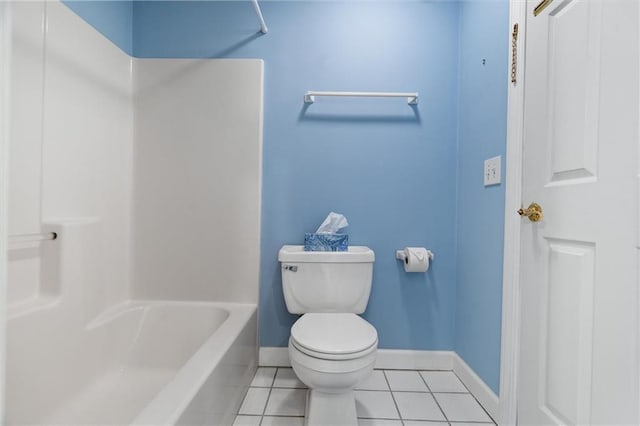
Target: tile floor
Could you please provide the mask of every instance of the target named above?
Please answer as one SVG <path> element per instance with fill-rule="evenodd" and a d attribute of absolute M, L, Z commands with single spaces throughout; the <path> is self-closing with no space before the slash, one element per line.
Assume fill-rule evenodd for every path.
<path fill-rule="evenodd" d="M 482 407 L 452 371 L 374 370 L 373 374 L 355 390 L 356 409 L 360 426 L 438 426 L 493 425 L 493 421 Z M 304 384 L 298 380 L 291 368 L 260 367 L 257 371 L 234 422 L 234 426 L 303 426 L 304 421 L 306 394 L 307 390 Z"/>

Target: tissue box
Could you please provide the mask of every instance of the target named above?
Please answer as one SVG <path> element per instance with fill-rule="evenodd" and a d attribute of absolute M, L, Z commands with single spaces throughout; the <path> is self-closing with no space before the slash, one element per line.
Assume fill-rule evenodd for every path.
<path fill-rule="evenodd" d="M 305 238 L 304 251 L 348 251 L 348 234 L 330 234 L 326 233 L 322 234 L 312 233 L 305 233 Z"/>

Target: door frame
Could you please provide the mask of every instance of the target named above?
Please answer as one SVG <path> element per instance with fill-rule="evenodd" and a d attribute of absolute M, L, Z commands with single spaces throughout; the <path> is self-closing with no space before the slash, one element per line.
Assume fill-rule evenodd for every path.
<path fill-rule="evenodd" d="M 8 223 L 7 218 L 8 160 L 9 116 L 10 54 L 11 20 L 10 15 L 10 6 L 5 1 L 0 1 L 0 377 L 5 377 L 6 359 L 6 322 L 7 246 L 8 242 L 7 229 Z M 5 384 L 3 379 L 0 383 L 0 423 L 5 424 Z"/>
<path fill-rule="evenodd" d="M 0 377 L 7 377 L 4 373 L 6 362 L 6 336 L 7 324 L 6 320 L 7 274 L 7 188 L 8 166 L 7 155 L 9 151 L 8 147 L 9 129 L 9 70 L 11 26 L 10 7 L 6 2 L 0 1 Z M 5 402 L 4 379 L 0 383 L 0 424 L 4 424 L 5 418 Z"/>
<path fill-rule="evenodd" d="M 637 285 L 637 297 L 636 320 L 637 327 L 636 346 L 636 354 L 640 356 L 640 281 Z M 637 188 L 636 193 L 640 194 L 640 97 L 639 100 L 639 118 L 638 125 L 639 129 L 638 136 L 638 173 L 636 183 Z M 639 194 L 637 200 L 638 205 L 637 209 L 638 213 L 638 227 L 639 233 L 637 237 L 636 247 L 638 255 L 636 259 L 640 259 L 640 196 Z M 637 389 L 638 395 L 638 419 L 640 419 L 640 389 Z M 636 369 L 635 374 L 640 376 L 640 360 L 638 360 L 636 364 Z M 640 29 L 639 27 L 638 35 L 638 39 L 639 61 L 640 59 Z M 640 5 L 638 8 L 638 21 L 640 27 Z M 640 82 L 640 73 L 639 71 L 638 78 Z M 640 264 L 637 266 L 640 272 Z M 638 385 L 640 388 L 640 383 Z"/>
<path fill-rule="evenodd" d="M 523 144 L 524 98 L 526 28 L 526 0 L 509 0 L 509 44 L 508 75 L 511 75 L 512 55 L 512 33 L 514 24 L 518 24 L 516 84 L 509 81 L 508 94 L 505 193 L 504 245 L 503 266 L 501 352 L 500 367 L 499 424 L 504 425 L 515 425 L 517 421 L 517 399 L 520 323 L 520 238 L 521 218 L 515 213 L 522 206 L 522 160 Z"/>

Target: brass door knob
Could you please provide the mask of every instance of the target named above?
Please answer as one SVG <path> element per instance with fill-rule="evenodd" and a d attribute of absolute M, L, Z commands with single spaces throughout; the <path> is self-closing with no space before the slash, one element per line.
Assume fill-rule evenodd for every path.
<path fill-rule="evenodd" d="M 526 210 L 521 208 L 516 212 L 521 216 L 527 217 L 531 222 L 537 222 L 543 219 L 543 213 L 542 209 L 540 205 L 536 203 L 531 203 Z"/>

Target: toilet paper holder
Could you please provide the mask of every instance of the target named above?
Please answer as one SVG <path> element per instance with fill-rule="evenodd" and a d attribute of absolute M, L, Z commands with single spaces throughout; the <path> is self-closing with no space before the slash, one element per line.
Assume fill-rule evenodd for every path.
<path fill-rule="evenodd" d="M 401 260 L 405 263 L 407 261 L 407 257 L 405 252 L 404 249 L 402 250 L 396 250 L 396 259 Z M 433 260 L 435 256 L 433 252 L 430 250 L 426 250 L 429 260 Z"/>

